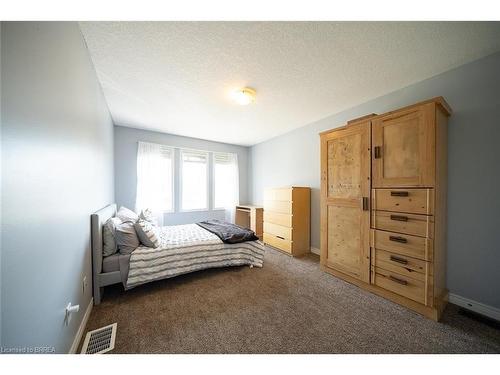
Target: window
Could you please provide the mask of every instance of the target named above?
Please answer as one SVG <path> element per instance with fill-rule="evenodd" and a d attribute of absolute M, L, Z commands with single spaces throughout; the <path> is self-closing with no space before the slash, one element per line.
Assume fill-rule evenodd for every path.
<path fill-rule="evenodd" d="M 218 209 L 231 207 L 238 204 L 238 197 L 239 185 L 238 176 L 237 155 L 228 153 L 214 153 L 213 156 L 214 173 L 213 174 L 214 178 L 213 185 L 214 208 Z"/>
<path fill-rule="evenodd" d="M 138 146 L 137 169 L 137 184 L 136 209 L 140 210 L 144 208 L 149 208 L 155 211 L 174 211 L 173 198 L 173 178 L 174 150 L 169 147 L 151 143 L 139 142 Z"/>
<path fill-rule="evenodd" d="M 208 210 L 208 153 L 200 151 L 181 150 L 181 164 L 180 168 L 181 172 L 181 210 Z"/>
<path fill-rule="evenodd" d="M 137 182 L 136 211 L 148 208 L 159 214 L 163 212 L 225 210 L 225 219 L 232 222 L 234 218 L 234 208 L 239 202 L 239 178 L 237 154 L 205 151 L 170 147 L 163 145 L 139 141 L 137 159 Z M 157 216 L 163 219 L 163 214 Z"/>

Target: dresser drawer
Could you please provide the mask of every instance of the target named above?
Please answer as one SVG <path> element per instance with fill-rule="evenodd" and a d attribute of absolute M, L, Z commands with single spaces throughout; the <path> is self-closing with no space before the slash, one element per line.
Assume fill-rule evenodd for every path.
<path fill-rule="evenodd" d="M 371 262 L 372 266 L 384 269 L 390 271 L 424 282 L 429 273 L 429 262 L 414 258 L 377 249 L 371 248 Z"/>
<path fill-rule="evenodd" d="M 288 188 L 277 188 L 273 189 L 268 189 L 264 191 L 264 200 L 275 201 L 292 201 L 292 189 Z"/>
<path fill-rule="evenodd" d="M 264 232 L 277 236 L 279 238 L 285 239 L 292 240 L 292 228 L 287 227 L 276 224 L 265 222 L 264 225 Z"/>
<path fill-rule="evenodd" d="M 382 230 L 395 232 L 423 237 L 433 238 L 434 224 L 434 217 L 432 216 L 413 214 L 372 210 L 372 227 Z"/>
<path fill-rule="evenodd" d="M 379 267 L 375 267 L 372 276 L 372 281 L 375 285 L 415 301 L 426 305 L 426 285 L 425 281 L 416 280 L 409 277 L 398 274 L 398 273 L 389 271 Z"/>
<path fill-rule="evenodd" d="M 274 212 L 268 212 L 264 211 L 264 222 L 267 222 L 276 224 L 288 227 L 292 227 L 292 215 L 290 214 L 282 214 Z"/>
<path fill-rule="evenodd" d="M 375 210 L 383 210 L 388 211 L 410 213 L 430 215 L 434 215 L 434 193 L 432 189 L 372 189 L 372 208 Z"/>
<path fill-rule="evenodd" d="M 389 251 L 395 253 L 429 261 L 432 260 L 432 252 L 433 240 L 426 238 L 392 232 L 377 230 L 371 230 L 371 247 L 376 249 Z"/>
<path fill-rule="evenodd" d="M 292 212 L 292 203 L 287 201 L 265 201 L 264 204 L 264 211 L 277 212 L 275 213 L 291 214 Z"/>
<path fill-rule="evenodd" d="M 272 234 L 266 233 L 264 233 L 264 243 L 285 251 L 291 253 L 292 251 L 292 241 L 285 239 L 279 238 L 276 236 Z"/>

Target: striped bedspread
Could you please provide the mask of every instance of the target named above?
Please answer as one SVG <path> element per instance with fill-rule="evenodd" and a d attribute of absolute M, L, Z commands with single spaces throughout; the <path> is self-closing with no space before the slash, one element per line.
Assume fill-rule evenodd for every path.
<path fill-rule="evenodd" d="M 172 277 L 208 268 L 244 265 L 251 265 L 262 268 L 264 255 L 264 245 L 259 241 L 250 241 L 234 244 L 225 244 L 217 236 L 195 224 L 162 227 L 160 231 L 160 244 L 159 248 L 139 247 L 133 251 L 130 258 L 129 269 L 126 287 L 127 289 L 156 280 Z"/>

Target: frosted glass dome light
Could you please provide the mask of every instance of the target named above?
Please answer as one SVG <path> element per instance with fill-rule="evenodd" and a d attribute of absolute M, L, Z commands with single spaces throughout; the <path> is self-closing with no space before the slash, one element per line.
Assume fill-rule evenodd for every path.
<path fill-rule="evenodd" d="M 245 87 L 245 88 L 234 91 L 232 95 L 233 100 L 240 105 L 247 105 L 255 101 L 256 94 L 255 90 L 251 88 Z"/>

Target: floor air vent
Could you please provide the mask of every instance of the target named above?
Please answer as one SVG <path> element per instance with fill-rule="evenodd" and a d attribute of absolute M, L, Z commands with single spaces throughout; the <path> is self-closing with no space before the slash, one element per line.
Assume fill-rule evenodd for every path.
<path fill-rule="evenodd" d="M 81 354 L 99 354 L 104 353 L 110 351 L 114 349 L 116 333 L 117 323 L 113 323 L 113 324 L 91 331 L 86 334 L 85 340 L 83 344 Z"/>

